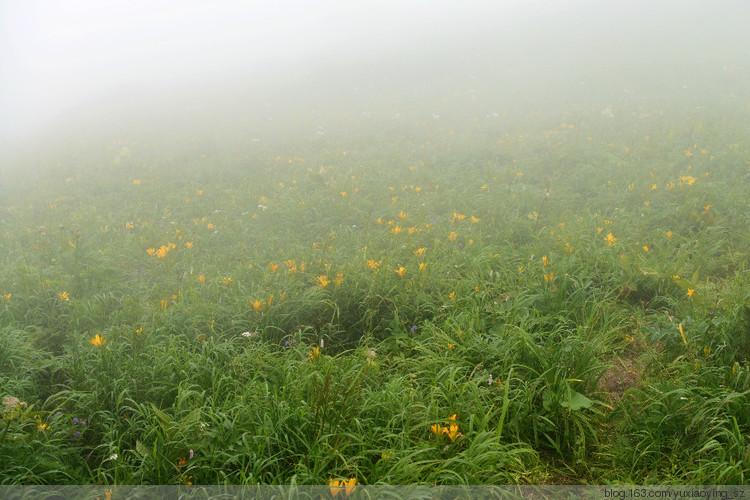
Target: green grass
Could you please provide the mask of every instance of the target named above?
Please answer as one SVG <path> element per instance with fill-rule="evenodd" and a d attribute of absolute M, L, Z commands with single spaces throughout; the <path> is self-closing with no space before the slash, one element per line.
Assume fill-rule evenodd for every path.
<path fill-rule="evenodd" d="M 35 173 L 8 176 L 0 188 L 0 390 L 6 399 L 0 432 L 0 483 L 195 484 L 328 484 L 328 480 L 355 478 L 359 484 L 652 483 L 747 483 L 750 472 L 750 283 L 748 279 L 750 158 L 746 113 L 721 107 L 701 117 L 701 127 L 682 105 L 652 109 L 622 104 L 617 120 L 580 107 L 546 114 L 516 113 L 500 123 L 479 113 L 460 122 L 426 124 L 416 115 L 403 136 L 392 127 L 388 110 L 364 123 L 353 113 L 331 113 L 321 118 L 329 135 L 315 135 L 316 122 L 298 118 L 286 135 L 214 144 L 211 138 L 148 134 L 75 140 L 12 165 Z M 606 372 L 629 377 L 618 391 L 603 382 Z M 452 436 L 431 430 L 458 424 Z M 107 342 L 93 346 L 95 334 Z"/>

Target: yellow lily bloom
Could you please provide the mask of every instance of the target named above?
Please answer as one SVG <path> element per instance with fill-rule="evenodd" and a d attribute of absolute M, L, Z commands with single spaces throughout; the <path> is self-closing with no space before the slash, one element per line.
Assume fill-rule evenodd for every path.
<path fill-rule="evenodd" d="M 99 347 L 103 347 L 104 345 L 107 341 L 103 338 L 96 334 L 95 337 L 89 340 L 92 345 Z"/>

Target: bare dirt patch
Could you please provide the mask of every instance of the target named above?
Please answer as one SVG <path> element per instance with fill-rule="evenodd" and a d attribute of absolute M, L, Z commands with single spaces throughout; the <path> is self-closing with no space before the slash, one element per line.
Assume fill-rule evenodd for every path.
<path fill-rule="evenodd" d="M 601 378 L 598 384 L 598 388 L 608 394 L 612 402 L 619 402 L 627 390 L 638 386 L 642 373 L 642 368 L 635 358 L 622 357 L 614 359 L 612 364 L 606 371 Z"/>

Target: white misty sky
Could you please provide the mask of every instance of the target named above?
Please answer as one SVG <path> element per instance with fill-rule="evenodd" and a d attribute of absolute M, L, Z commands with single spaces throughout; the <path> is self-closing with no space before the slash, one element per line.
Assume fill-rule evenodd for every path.
<path fill-rule="evenodd" d="M 106 96 L 109 91 L 137 88 L 167 88 L 192 82 L 201 83 L 250 74 L 260 78 L 294 64 L 310 64 L 340 55 L 346 57 L 365 57 L 389 50 L 408 50 L 409 46 L 460 37 L 489 28 L 506 29 L 539 16 L 553 15 L 593 0 L 314 0 L 243 1 L 151 0 L 112 1 L 102 0 L 0 0 L 0 113 L 3 117 L 0 132 L 12 132 L 49 118 L 90 98 Z"/>

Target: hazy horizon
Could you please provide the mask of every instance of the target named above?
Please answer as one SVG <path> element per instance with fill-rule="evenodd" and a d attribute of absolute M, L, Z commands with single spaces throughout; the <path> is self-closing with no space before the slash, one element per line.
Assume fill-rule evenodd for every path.
<path fill-rule="evenodd" d="M 201 127 L 204 122 L 233 120 L 244 113 L 292 114 L 330 105 L 342 111 L 349 105 L 359 109 L 406 102 L 428 114 L 448 116 L 440 107 L 503 109 L 503 105 L 529 108 L 572 105 L 611 106 L 621 99 L 682 99 L 697 92 L 707 99 L 747 98 L 749 34 L 743 28 L 750 9 L 736 0 L 707 6 L 702 2 L 486 1 L 476 0 L 469 3 L 412 1 L 343 3 L 331 0 L 311 7 L 302 2 L 261 3 L 224 2 L 209 5 L 193 2 L 110 4 L 81 0 L 62 4 L 48 2 L 8 3 L 2 5 L 2 75 L 0 97 L 4 118 L 0 131 L 7 144 L 66 134 L 80 127 L 124 126 L 127 122 Z"/>

